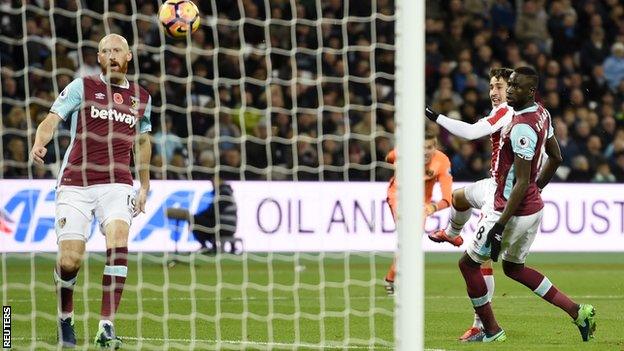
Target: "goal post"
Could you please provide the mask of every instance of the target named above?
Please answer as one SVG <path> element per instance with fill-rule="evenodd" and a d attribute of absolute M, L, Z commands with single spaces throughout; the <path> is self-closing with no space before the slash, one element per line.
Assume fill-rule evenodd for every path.
<path fill-rule="evenodd" d="M 396 83 L 397 91 L 395 103 L 396 108 L 398 157 L 397 171 L 399 184 L 398 221 L 398 293 L 395 308 L 395 340 L 397 351 L 422 350 L 424 346 L 424 282 L 423 255 L 421 245 L 423 216 L 422 203 L 424 188 L 422 177 L 424 173 L 423 152 L 424 126 L 424 56 L 424 28 L 425 6 L 424 1 L 416 0 L 397 0 L 396 11 Z"/>

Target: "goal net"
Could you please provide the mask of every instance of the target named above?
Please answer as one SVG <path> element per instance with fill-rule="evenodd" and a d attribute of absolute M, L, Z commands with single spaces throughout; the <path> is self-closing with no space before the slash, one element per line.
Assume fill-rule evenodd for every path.
<path fill-rule="evenodd" d="M 134 218 L 129 239 L 128 276 L 114 326 L 126 349 L 394 349 L 394 299 L 386 295 L 383 280 L 397 246 L 393 219 L 385 202 L 387 182 L 394 170 L 383 158 L 394 147 L 395 9 L 394 1 L 273 0 L 195 1 L 201 13 L 201 28 L 186 40 L 172 40 L 160 29 L 157 15 L 159 0 L 89 1 L 0 1 L 0 54 L 2 106 L 0 181 L 1 304 L 11 307 L 11 347 L 33 349 L 56 349 L 58 314 L 53 273 L 57 248 L 55 229 L 55 180 L 72 137 L 70 122 L 62 123 L 47 149 L 45 166 L 35 166 L 28 159 L 37 126 L 46 116 L 54 100 L 74 78 L 100 73 L 97 52 L 99 40 L 107 33 L 122 34 L 128 41 L 133 55 L 127 79 L 142 85 L 152 96 L 152 130 L 151 189 L 145 213 Z M 74 316 L 79 348 L 92 346 L 100 317 L 105 241 L 95 221 L 90 229 L 87 250 L 74 291 Z M 234 238 L 222 234 L 231 228 L 223 222 L 213 178 L 217 176 L 232 186 L 238 219 Z M 197 214 L 212 206 L 216 213 L 216 228 L 170 213 L 172 208 Z M 202 253 L 192 231 L 198 227 L 217 236 Z"/>

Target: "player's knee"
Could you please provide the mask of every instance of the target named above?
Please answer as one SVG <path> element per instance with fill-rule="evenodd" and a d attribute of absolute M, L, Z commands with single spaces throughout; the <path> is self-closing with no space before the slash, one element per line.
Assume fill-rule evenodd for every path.
<path fill-rule="evenodd" d="M 502 265 L 505 275 L 513 279 L 515 279 L 524 266 L 523 264 L 519 264 L 503 260 Z"/>
<path fill-rule="evenodd" d="M 128 230 L 119 230 L 114 232 L 113 238 L 113 242 L 115 247 L 123 247 L 127 246 L 128 238 Z"/>
<path fill-rule="evenodd" d="M 59 258 L 59 262 L 58 263 L 62 271 L 69 272 L 73 272 L 77 271 L 80 267 L 80 259 L 78 255 L 76 254 L 64 254 Z"/>
<path fill-rule="evenodd" d="M 481 266 L 480 265 L 479 263 L 474 261 L 469 255 L 465 254 L 460 258 L 458 262 L 458 266 L 460 270 L 462 272 L 473 269 L 477 269 Z"/>
<path fill-rule="evenodd" d="M 452 205 L 456 210 L 461 211 L 465 211 L 470 209 L 470 205 L 467 200 L 465 196 L 465 193 L 463 189 L 457 189 L 453 191 L 452 196 Z"/>
<path fill-rule="evenodd" d="M 116 247 L 120 247 L 127 246 L 129 231 L 129 225 L 123 221 L 115 220 L 108 224 L 106 228 L 106 235 L 109 237 L 107 241 L 111 243 Z"/>

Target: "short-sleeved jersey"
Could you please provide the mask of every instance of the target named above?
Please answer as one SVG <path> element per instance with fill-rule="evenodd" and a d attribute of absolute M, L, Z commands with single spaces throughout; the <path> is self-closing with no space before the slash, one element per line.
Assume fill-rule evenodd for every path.
<path fill-rule="evenodd" d="M 88 186 L 98 184 L 117 183 L 132 184 L 132 176 L 130 169 L 132 150 L 137 133 L 151 132 L 151 98 L 148 92 L 137 84 L 128 81 L 123 85 L 107 84 L 102 74 L 75 79 L 63 90 L 52 106 L 50 112 L 57 114 L 64 120 L 71 118 L 71 140 L 60 169 L 57 185 Z"/>
<path fill-rule="evenodd" d="M 516 112 L 511 123 L 501 130 L 501 147 L 499 153 L 496 182 L 497 184 L 494 207 L 498 211 L 504 210 L 516 180 L 514 165 L 515 155 L 532 162 L 529 181 L 529 187 L 524 198 L 513 215 L 518 216 L 524 216 L 534 214 L 544 207 L 536 182 L 540 166 L 542 153 L 546 140 L 553 135 L 553 131 L 549 112 L 542 106 L 536 103 L 532 106 Z"/>
<path fill-rule="evenodd" d="M 481 119 L 487 121 L 490 126 L 490 139 L 492 146 L 492 152 L 490 172 L 493 178 L 496 178 L 496 169 L 498 160 L 498 156 L 500 147 L 501 129 L 505 126 L 511 123 L 514 113 L 514 109 L 505 102 L 492 109 L 489 115 Z"/>
<path fill-rule="evenodd" d="M 450 173 L 451 166 L 450 161 L 443 152 L 436 150 L 429 163 L 425 164 L 425 172 L 424 176 L 425 184 L 425 189 L 424 204 L 431 203 L 433 188 L 436 182 L 440 183 L 442 195 L 441 202 L 446 201 L 446 206 L 451 205 L 452 193 L 452 177 Z M 390 179 L 388 190 L 388 200 L 394 212 L 396 210 L 397 186 L 396 175 Z M 394 149 L 386 157 L 387 162 L 395 165 L 396 157 L 396 150 Z M 437 208 L 441 209 L 440 204 Z"/>

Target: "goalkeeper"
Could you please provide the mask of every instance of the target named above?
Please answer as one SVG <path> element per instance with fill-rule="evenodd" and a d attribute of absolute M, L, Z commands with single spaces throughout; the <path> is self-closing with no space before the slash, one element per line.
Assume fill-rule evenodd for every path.
<path fill-rule="evenodd" d="M 447 156 L 442 152 L 437 149 L 437 140 L 434 134 L 427 132 L 425 135 L 425 149 L 424 153 L 425 169 L 425 173 L 424 177 L 425 181 L 424 214 L 423 219 L 434 213 L 450 206 L 452 194 L 452 177 L 450 173 L 450 162 Z M 387 200 L 395 220 L 397 219 L 397 186 L 396 177 L 393 176 L 389 183 Z M 388 295 L 394 295 L 394 283 L 396 272 L 395 262 L 393 262 L 385 278 L 386 283 L 385 287 Z M 433 188 L 436 182 L 440 184 L 442 195 L 442 199 L 436 202 L 432 202 L 432 198 Z M 395 164 L 396 158 L 396 151 L 392 150 L 385 158 L 388 163 Z"/>
<path fill-rule="evenodd" d="M 102 74 L 75 79 L 60 93 L 47 116 L 37 129 L 31 157 L 36 164 L 43 164 L 47 151 L 46 146 L 50 141 L 59 123 L 69 119 L 71 123 L 71 143 L 65 154 L 57 183 L 55 206 L 55 227 L 59 249 L 54 275 L 59 301 L 59 320 L 58 335 L 60 347 L 76 347 L 76 338 L 74 328 L 73 293 L 94 214 L 106 239 L 106 260 L 102 280 L 101 318 L 95 340 L 96 347 L 119 349 L 121 341 L 116 335 L 113 324 L 114 316 L 119 306 L 128 270 L 127 261 L 129 228 L 133 217 L 144 211 L 149 187 L 149 163 L 151 155 L 151 147 L 148 133 L 150 129 L 151 98 L 146 90 L 126 78 L 127 69 L 132 57 L 126 38 L 116 34 L 108 34 L 99 41 L 97 60 L 101 67 Z M 132 174 L 130 170 L 131 152 L 138 139 L 135 164 L 139 166 L 140 189 L 135 199 Z"/>

